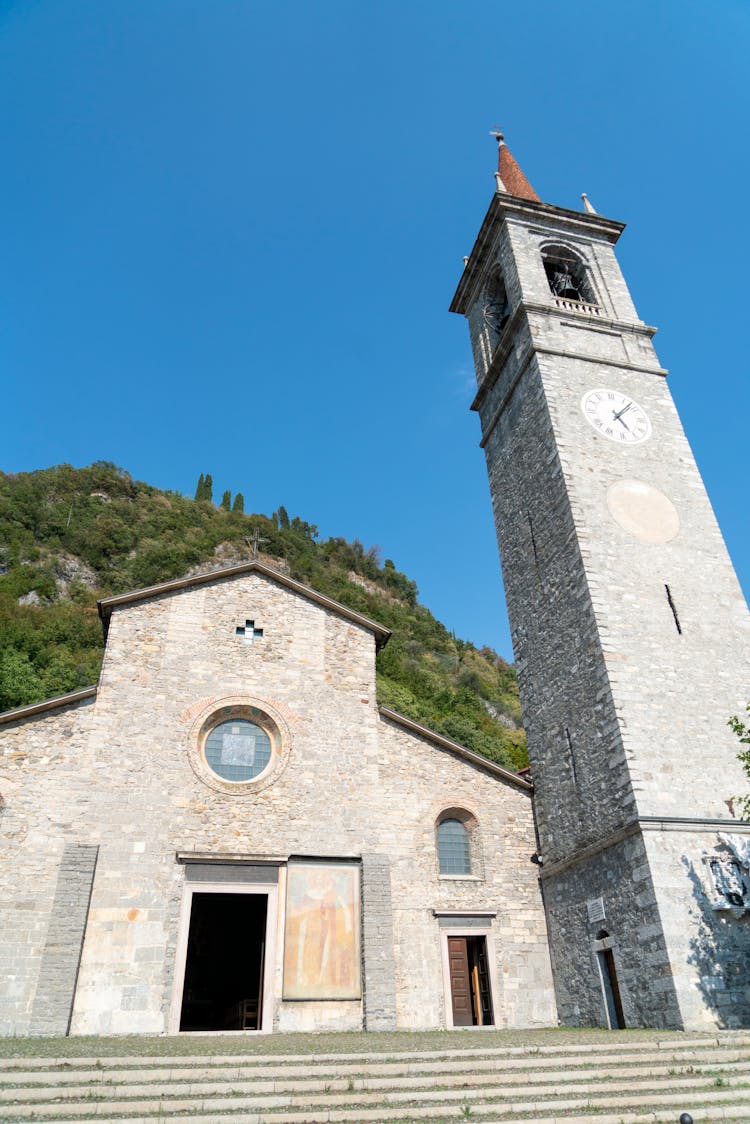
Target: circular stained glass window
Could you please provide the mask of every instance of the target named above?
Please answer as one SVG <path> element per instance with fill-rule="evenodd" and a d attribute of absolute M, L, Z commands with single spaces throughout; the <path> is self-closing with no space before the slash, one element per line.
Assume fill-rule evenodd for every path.
<path fill-rule="evenodd" d="M 271 757 L 272 748 L 268 734 L 259 726 L 245 719 L 237 719 L 221 723 L 213 728 L 205 740 L 204 752 L 206 761 L 214 773 L 224 780 L 237 783 L 248 781 L 258 776 L 266 769 Z"/>

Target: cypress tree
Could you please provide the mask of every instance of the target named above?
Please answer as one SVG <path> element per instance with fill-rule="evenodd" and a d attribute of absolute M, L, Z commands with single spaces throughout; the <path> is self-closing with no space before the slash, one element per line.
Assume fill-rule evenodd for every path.
<path fill-rule="evenodd" d="M 211 474 L 206 474 L 204 484 L 205 494 L 203 498 L 210 502 L 212 502 L 213 491 L 212 493 L 213 483 Z"/>
<path fill-rule="evenodd" d="M 231 507 L 231 491 L 226 489 L 223 493 L 220 507 L 225 510 L 229 511 Z"/>
<path fill-rule="evenodd" d="M 234 502 L 232 508 L 233 512 L 240 513 L 244 513 L 244 497 L 242 493 L 238 492 L 235 496 Z"/>
<path fill-rule="evenodd" d="M 204 474 L 201 472 L 196 488 L 194 498 L 197 502 L 205 498 L 204 494 L 205 490 L 205 481 Z"/>

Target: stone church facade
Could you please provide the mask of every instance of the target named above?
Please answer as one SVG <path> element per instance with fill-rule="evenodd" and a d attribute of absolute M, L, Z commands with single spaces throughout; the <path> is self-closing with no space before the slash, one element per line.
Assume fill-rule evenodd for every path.
<path fill-rule="evenodd" d="M 555 1021 L 553 989 L 538 875 L 530 783 L 375 703 L 375 653 L 389 631 L 257 561 L 101 602 L 107 644 L 98 688 L 4 714 L 0 728 L 3 850 L 0 1020 L 5 1034 L 97 1034 L 199 1030 L 405 1029 L 460 1025 L 541 1026 Z"/>
<path fill-rule="evenodd" d="M 653 329 L 639 319 L 613 251 L 624 226 L 597 214 L 585 197 L 583 213 L 541 202 L 500 137 L 496 189 L 451 306 L 467 318 L 479 384 L 474 406 L 480 417 L 534 784 L 375 703 L 375 652 L 389 631 L 257 561 L 100 602 L 107 640 L 99 686 L 0 716 L 0 827 L 5 861 L 0 872 L 0 1029 L 7 1034 L 93 1034 L 211 1030 L 408 1029 L 463 1026 L 534 1027 L 554 1024 L 706 1028 L 750 1025 L 750 824 L 735 817 L 732 798 L 747 788 L 727 719 L 750 699 L 750 616 L 652 344 Z"/>

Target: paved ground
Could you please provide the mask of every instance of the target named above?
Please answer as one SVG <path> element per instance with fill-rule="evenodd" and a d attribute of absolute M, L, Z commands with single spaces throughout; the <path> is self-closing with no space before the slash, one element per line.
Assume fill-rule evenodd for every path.
<path fill-rule="evenodd" d="M 619 1043 L 638 1042 L 646 1044 L 668 1038 L 680 1038 L 680 1032 L 669 1030 L 627 1030 L 614 1032 L 599 1029 L 551 1028 L 533 1031 L 465 1030 L 377 1033 L 347 1032 L 316 1034 L 184 1034 L 177 1036 L 135 1036 L 47 1038 L 0 1038 L 0 1058 L 17 1057 L 80 1057 L 214 1055 L 309 1055 L 323 1053 L 384 1053 L 408 1051 L 517 1047 L 533 1048 L 554 1045 L 581 1046 L 606 1042 L 615 1048 Z M 716 1035 L 706 1034 L 706 1040 L 716 1040 Z M 690 1033 L 691 1041 L 702 1036 Z"/>

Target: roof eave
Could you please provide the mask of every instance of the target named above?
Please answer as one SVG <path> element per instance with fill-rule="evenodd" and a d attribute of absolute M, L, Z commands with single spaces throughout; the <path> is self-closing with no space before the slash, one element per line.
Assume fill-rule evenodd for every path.
<path fill-rule="evenodd" d="M 32 717 L 45 712 L 76 704 L 96 696 L 97 692 L 97 686 L 91 686 L 76 691 L 0 713 L 0 725 L 22 720 L 28 717 Z"/>
<path fill-rule="evenodd" d="M 480 754 L 387 707 L 379 706 L 378 710 L 382 717 L 432 742 L 441 748 L 450 752 L 529 793 L 534 791 L 534 785 L 510 770 L 506 769 Z"/>

